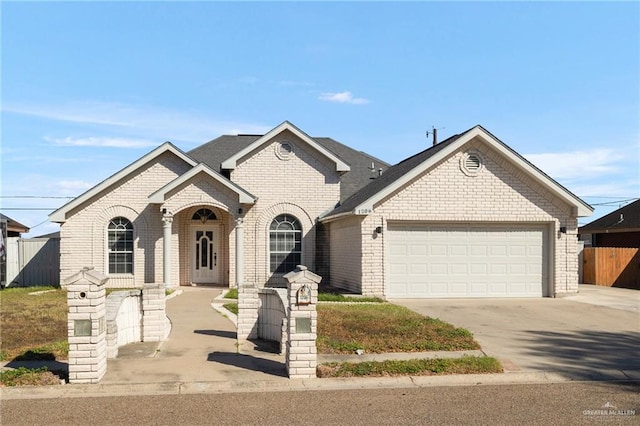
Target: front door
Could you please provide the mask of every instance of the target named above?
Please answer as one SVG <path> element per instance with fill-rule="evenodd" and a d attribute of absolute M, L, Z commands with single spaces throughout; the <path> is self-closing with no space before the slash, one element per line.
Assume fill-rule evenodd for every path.
<path fill-rule="evenodd" d="M 219 283 L 218 265 L 220 258 L 218 251 L 218 228 L 209 226 L 198 226 L 191 229 L 192 236 L 191 261 L 192 266 L 191 281 L 194 283 Z"/>

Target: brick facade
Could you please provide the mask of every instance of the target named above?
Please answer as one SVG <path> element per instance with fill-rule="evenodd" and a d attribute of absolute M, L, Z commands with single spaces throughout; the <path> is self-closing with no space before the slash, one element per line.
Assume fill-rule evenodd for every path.
<path fill-rule="evenodd" d="M 215 283 L 232 287 L 236 286 L 236 218 L 244 219 L 243 254 L 243 281 L 257 289 L 269 284 L 281 286 L 286 284 L 282 276 L 271 274 L 269 266 L 269 226 L 277 215 L 288 214 L 297 218 L 301 226 L 302 245 L 300 262 L 324 277 L 324 283 L 367 294 L 386 295 L 385 233 L 390 222 L 457 223 L 507 223 L 536 224 L 547 229 L 551 290 L 551 296 L 577 291 L 578 276 L 577 253 L 577 221 L 575 207 L 521 169 L 509 158 L 478 137 L 464 144 L 460 151 L 452 153 L 373 206 L 373 212 L 365 216 L 349 215 L 319 224 L 318 218 L 334 208 L 340 200 L 340 172 L 336 171 L 336 163 L 285 126 L 283 130 L 235 162 L 234 168 L 227 171 L 231 182 L 258 198 L 252 203 L 240 204 L 238 193 L 222 182 L 225 178 L 206 171 L 194 172 L 187 181 L 164 194 L 163 202 L 148 197 L 194 168 L 191 160 L 170 149 L 157 155 L 127 175 L 65 211 L 61 231 L 61 278 L 88 266 L 109 276 L 109 286 L 118 288 L 141 287 L 146 283 L 166 283 L 163 270 L 163 211 L 172 216 L 169 272 L 171 285 L 187 285 L 191 282 L 193 253 L 193 227 L 200 224 L 191 219 L 198 209 L 206 207 L 214 212 L 216 220 L 205 223 L 215 232 L 218 276 L 212 279 Z M 134 229 L 134 274 L 109 275 L 107 264 L 107 227 L 110 220 L 121 215 L 132 222 Z M 461 170 L 461 160 L 468 151 L 475 152 L 483 160 L 483 170 L 475 176 Z M 292 151 L 283 153 L 281 143 L 290 144 Z M 383 233 L 374 232 L 379 226 Z"/>
<path fill-rule="evenodd" d="M 342 266 L 332 261 L 332 283 L 344 286 L 350 290 L 360 287 L 363 294 L 385 295 L 385 234 L 388 222 L 403 221 L 449 223 L 470 222 L 535 223 L 548 227 L 548 239 L 552 241 L 550 251 L 552 295 L 576 292 L 578 287 L 578 264 L 577 219 L 572 212 L 572 207 L 513 165 L 511 161 L 487 145 L 473 140 L 459 151 L 444 159 L 402 188 L 375 205 L 373 213 L 365 217 L 360 223 L 350 218 L 331 222 L 331 252 L 347 254 L 356 236 L 361 242 L 361 279 L 345 286 L 336 279 Z M 477 176 L 469 176 L 461 170 L 460 161 L 465 152 L 471 151 L 480 154 L 485 168 Z M 378 235 L 373 230 L 382 225 L 383 233 Z M 559 233 L 560 227 L 567 227 L 567 234 Z M 350 278 L 355 280 L 355 272 Z"/>

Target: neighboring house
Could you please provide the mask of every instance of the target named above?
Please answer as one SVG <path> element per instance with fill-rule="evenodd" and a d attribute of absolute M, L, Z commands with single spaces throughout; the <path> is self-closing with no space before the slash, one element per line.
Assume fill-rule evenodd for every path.
<path fill-rule="evenodd" d="M 18 240 L 21 234 L 29 232 L 29 228 L 11 218 L 0 213 L 0 287 L 4 287 L 11 283 L 19 271 L 18 246 Z"/>
<path fill-rule="evenodd" d="M 579 233 L 586 245 L 594 247 L 617 247 L 640 248 L 640 200 L 637 200 L 579 228 Z"/>
<path fill-rule="evenodd" d="M 593 209 L 478 125 L 391 167 L 379 160 L 328 138 L 312 138 L 287 121 L 264 135 L 222 136 L 186 153 L 167 142 L 51 214 L 50 219 L 61 224 L 61 278 L 66 278 L 87 265 L 109 275 L 111 287 L 131 287 L 159 281 L 168 286 L 203 284 L 268 286 L 284 284 L 282 276 L 301 263 L 323 277 L 323 283 L 358 293 L 390 297 L 542 297 L 578 291 L 577 216 L 589 216 Z"/>

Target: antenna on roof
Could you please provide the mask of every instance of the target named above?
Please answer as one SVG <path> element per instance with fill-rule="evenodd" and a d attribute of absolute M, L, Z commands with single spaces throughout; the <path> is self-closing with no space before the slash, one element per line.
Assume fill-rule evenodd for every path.
<path fill-rule="evenodd" d="M 432 126 L 432 130 L 430 131 L 427 130 L 425 133 L 427 138 L 430 136 L 428 135 L 432 135 L 433 139 L 433 146 L 434 146 L 438 143 L 437 138 L 437 131 L 445 128 L 435 128 L 435 126 Z"/>

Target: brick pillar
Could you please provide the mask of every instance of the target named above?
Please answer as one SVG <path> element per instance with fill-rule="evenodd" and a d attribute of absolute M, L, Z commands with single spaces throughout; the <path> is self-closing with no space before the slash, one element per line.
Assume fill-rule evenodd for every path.
<path fill-rule="evenodd" d="M 283 277 L 287 280 L 287 292 L 289 307 L 287 323 L 286 368 L 290 378 L 316 378 L 317 356 L 316 342 L 317 334 L 317 314 L 316 310 L 318 290 L 318 285 L 322 278 L 308 270 L 306 266 L 298 265 L 296 269 Z"/>
<path fill-rule="evenodd" d="M 142 309 L 143 313 L 142 320 L 143 325 L 142 338 L 143 341 L 164 341 L 168 335 L 166 314 L 165 312 L 166 302 L 165 287 L 161 284 L 150 283 L 152 284 L 145 284 L 142 293 Z"/>
<path fill-rule="evenodd" d="M 85 268 L 63 281 L 63 287 L 67 289 L 68 314 L 69 372 L 69 383 L 98 383 L 106 372 L 107 362 L 106 321 L 105 322 L 106 306 L 105 290 L 108 279 L 105 275 L 90 268 Z"/>

